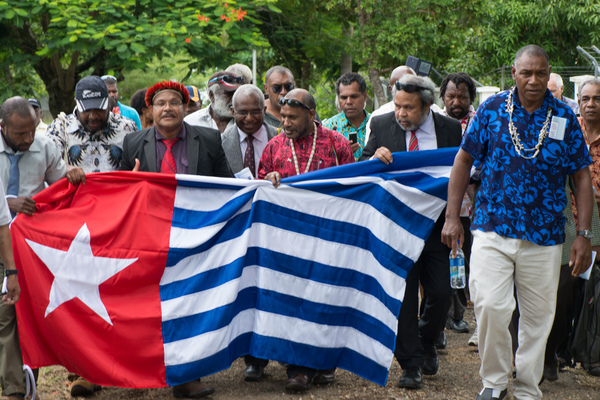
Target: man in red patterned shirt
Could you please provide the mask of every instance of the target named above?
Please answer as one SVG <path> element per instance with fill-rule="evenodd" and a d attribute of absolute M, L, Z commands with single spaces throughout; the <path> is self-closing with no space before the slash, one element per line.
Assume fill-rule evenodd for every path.
<path fill-rule="evenodd" d="M 270 179 L 275 187 L 279 186 L 281 179 L 286 177 L 343 164 L 353 163 L 354 159 L 349 142 L 344 136 L 337 132 L 325 128 L 319 123 L 315 121 L 316 105 L 314 98 L 309 92 L 303 89 L 294 89 L 280 100 L 283 132 L 269 142 L 264 150 L 260 161 L 258 179 Z"/>
<path fill-rule="evenodd" d="M 354 162 L 354 158 L 349 141 L 341 134 L 323 127 L 320 123 L 315 122 L 316 104 L 312 95 L 304 89 L 294 89 L 280 100 L 283 132 L 269 141 L 262 154 L 259 167 L 258 179 L 270 179 L 274 186 L 278 187 L 282 178 L 339 165 L 348 164 Z M 286 389 L 292 391 L 305 391 L 309 389 L 311 383 L 322 384 L 333 383 L 335 369 L 318 371 L 314 369 L 302 366 L 289 365 L 287 370 L 288 378 Z M 253 359 L 262 376 L 262 370 L 266 364 L 266 360 Z"/>

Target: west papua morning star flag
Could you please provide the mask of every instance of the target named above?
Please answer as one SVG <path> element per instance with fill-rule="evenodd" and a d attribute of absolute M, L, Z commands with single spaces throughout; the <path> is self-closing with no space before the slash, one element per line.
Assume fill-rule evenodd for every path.
<path fill-rule="evenodd" d="M 11 228 L 22 293 L 16 308 L 24 363 L 36 367 L 59 364 L 95 383 L 108 386 L 146 388 L 180 384 L 228 368 L 234 360 L 247 353 L 257 357 L 321 369 L 340 367 L 384 386 L 393 358 L 397 321 L 408 273 L 446 202 L 447 183 L 456 148 L 395 154 L 393 164 L 387 166 L 377 160 L 337 167 L 285 179 L 277 190 L 269 182 L 180 175 L 122 172 L 89 174 L 85 185 L 73 186 L 62 180 L 35 196 L 38 211 L 32 216 L 18 215 Z"/>

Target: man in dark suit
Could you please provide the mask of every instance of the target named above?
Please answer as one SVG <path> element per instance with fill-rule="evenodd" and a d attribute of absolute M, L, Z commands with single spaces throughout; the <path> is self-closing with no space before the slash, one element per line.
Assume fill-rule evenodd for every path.
<path fill-rule="evenodd" d="M 443 211 L 432 231 L 419 258 L 407 276 L 405 295 L 398 321 L 398 330 L 395 355 L 404 372 L 397 386 L 412 389 L 422 388 L 422 374 L 433 375 L 437 373 L 439 367 L 435 342 L 444 327 L 453 291 L 450 286 L 449 267 L 449 257 L 450 248 L 441 243 L 441 230 L 445 220 Z M 430 111 L 435 95 L 435 86 L 429 78 L 405 75 L 395 84 L 393 91 L 395 111 L 374 118 L 371 122 L 371 134 L 360 160 L 376 158 L 387 164 L 393 161 L 392 152 L 426 150 L 447 147 L 458 147 L 461 142 L 461 127 L 460 122 Z M 425 297 L 423 311 L 418 320 L 418 292 L 419 280 L 424 287 Z"/>
<path fill-rule="evenodd" d="M 221 145 L 220 133 L 214 129 L 192 126 L 183 122 L 186 106 L 190 100 L 189 91 L 179 82 L 165 81 L 156 84 L 147 90 L 145 100 L 153 115 L 154 126 L 129 135 L 125 137 L 121 162 L 119 169 L 124 170 L 201 175 L 227 177 L 233 177 Z M 215 390 L 198 379 L 173 387 L 173 393 L 176 398 L 199 398 L 212 394 Z"/>
<path fill-rule="evenodd" d="M 129 170 L 227 177 L 233 177 L 224 153 L 219 132 L 213 129 L 203 127 L 191 126 L 183 122 L 185 107 L 189 101 L 189 93 L 185 87 L 177 82 L 168 82 L 164 81 L 156 84 L 147 90 L 145 100 L 152 113 L 154 120 L 154 126 L 126 136 L 123 146 L 123 153 L 119 170 Z"/>
<path fill-rule="evenodd" d="M 277 130 L 264 122 L 266 106 L 264 96 L 258 87 L 250 84 L 239 86 L 233 96 L 231 109 L 234 117 L 235 124 L 225 130 L 222 136 L 222 145 L 230 167 L 234 175 L 248 167 L 253 178 L 257 176 L 259 162 L 263 151 L 269 141 L 277 135 Z"/>

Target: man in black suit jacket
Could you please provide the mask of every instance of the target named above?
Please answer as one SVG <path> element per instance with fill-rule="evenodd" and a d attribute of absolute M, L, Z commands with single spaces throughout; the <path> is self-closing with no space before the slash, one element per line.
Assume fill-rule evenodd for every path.
<path fill-rule="evenodd" d="M 153 115 L 155 125 L 154 126 L 126 136 L 124 142 L 120 170 L 135 170 L 151 172 L 158 172 L 227 177 L 233 177 L 225 156 L 221 143 L 221 137 L 219 132 L 213 129 L 189 125 L 183 122 L 184 110 L 189 100 L 189 93 L 184 86 L 176 82 L 160 82 L 150 88 L 146 93 L 146 102 Z"/>
<path fill-rule="evenodd" d="M 398 321 L 398 330 L 395 355 L 404 372 L 397 386 L 416 390 L 422 386 L 422 374 L 433 375 L 437 373 L 438 363 L 435 341 L 444 328 L 453 291 L 450 286 L 449 257 L 450 248 L 441 243 L 441 230 L 445 220 L 443 211 L 433 229 L 419 258 L 407 276 L 405 294 Z M 374 118 L 371 122 L 371 134 L 360 160 L 376 158 L 387 164 L 393 161 L 392 152 L 434 149 L 446 147 L 458 147 L 461 142 L 461 126 L 459 122 L 431 111 L 430 108 L 434 101 L 435 87 L 430 79 L 406 74 L 395 84 L 393 91 L 395 111 Z M 423 310 L 418 320 L 418 292 L 419 280 L 423 286 L 425 295 Z"/>
<path fill-rule="evenodd" d="M 191 126 L 183 122 L 186 108 L 190 98 L 188 90 L 181 83 L 162 81 L 147 90 L 145 100 L 152 113 L 155 126 L 126 136 L 123 145 L 123 153 L 119 170 L 125 170 L 202 175 L 226 177 L 233 177 L 221 145 L 220 133 L 213 129 Z M 212 394 L 215 390 L 198 379 L 173 387 L 173 393 L 176 398 L 199 398 Z"/>

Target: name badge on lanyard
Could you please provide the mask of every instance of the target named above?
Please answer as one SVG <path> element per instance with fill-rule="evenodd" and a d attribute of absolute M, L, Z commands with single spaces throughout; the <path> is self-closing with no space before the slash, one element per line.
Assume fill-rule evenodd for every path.
<path fill-rule="evenodd" d="M 567 122 L 567 119 L 565 118 L 553 116 L 551 122 L 549 133 L 549 136 L 551 139 L 563 141 Z"/>

